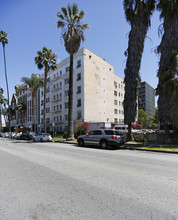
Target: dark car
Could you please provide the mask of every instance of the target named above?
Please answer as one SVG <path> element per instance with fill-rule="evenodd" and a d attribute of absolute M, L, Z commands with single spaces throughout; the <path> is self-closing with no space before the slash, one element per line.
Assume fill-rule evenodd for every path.
<path fill-rule="evenodd" d="M 108 129 L 96 129 L 98 130 L 93 130 L 86 134 L 87 135 L 82 135 L 78 137 L 77 141 L 79 146 L 90 145 L 100 146 L 102 148 L 115 147 L 119 145 L 120 144 L 124 144 L 124 138 L 121 132 L 116 130 Z"/>
<path fill-rule="evenodd" d="M 19 137 L 20 140 L 33 140 L 35 133 L 27 131 L 26 131 L 22 133 Z"/>

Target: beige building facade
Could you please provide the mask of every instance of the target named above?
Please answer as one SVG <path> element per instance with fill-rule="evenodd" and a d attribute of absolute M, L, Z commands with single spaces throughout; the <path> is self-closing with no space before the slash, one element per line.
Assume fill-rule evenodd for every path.
<path fill-rule="evenodd" d="M 114 73 L 114 67 L 110 64 L 86 48 L 81 48 L 74 56 L 74 74 L 73 81 L 74 85 L 73 98 L 74 100 L 73 105 L 74 123 L 85 121 L 95 127 L 111 127 L 111 124 L 123 124 L 124 122 L 123 104 L 124 94 L 124 86 L 123 79 L 118 76 Z M 68 101 L 69 79 L 69 71 L 70 59 L 68 57 L 59 63 L 57 70 L 48 72 L 48 76 L 46 114 L 47 129 L 50 132 L 54 131 L 58 133 L 67 130 L 68 118 Z M 43 89 L 40 90 L 40 97 L 41 129 L 43 129 L 43 93 Z"/>

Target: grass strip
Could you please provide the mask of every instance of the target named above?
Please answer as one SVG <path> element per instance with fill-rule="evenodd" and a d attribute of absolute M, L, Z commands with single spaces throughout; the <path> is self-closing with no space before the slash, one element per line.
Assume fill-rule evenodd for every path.
<path fill-rule="evenodd" d="M 169 151 L 174 151 L 178 152 L 178 146 L 172 145 L 160 145 L 162 144 L 158 145 L 152 145 L 146 144 L 146 146 L 144 146 L 144 145 L 140 143 L 141 144 L 125 144 L 124 148 L 125 147 L 137 148 L 146 149 L 158 150 Z"/>

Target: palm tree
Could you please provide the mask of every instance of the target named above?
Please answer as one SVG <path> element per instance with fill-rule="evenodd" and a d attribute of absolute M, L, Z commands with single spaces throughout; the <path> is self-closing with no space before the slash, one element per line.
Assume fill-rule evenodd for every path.
<path fill-rule="evenodd" d="M 177 111 L 178 103 L 178 80 L 177 78 L 178 74 L 177 69 L 178 71 L 178 15 L 178 0 L 159 0 L 157 5 L 157 9 L 161 12 L 160 18 L 164 19 L 163 25 L 163 29 L 164 33 L 160 44 L 158 47 L 157 52 L 161 55 L 160 58 L 158 74 L 157 74 L 159 81 L 157 88 L 157 95 L 159 95 L 158 102 L 158 114 L 160 122 L 163 123 L 165 130 L 167 134 L 169 133 L 168 124 L 171 122 L 175 130 L 178 132 L 178 115 Z"/>
<path fill-rule="evenodd" d="M 32 105 L 33 109 L 32 111 L 34 127 L 35 133 L 37 129 L 36 124 L 37 107 L 37 92 L 39 89 L 39 88 L 43 86 L 43 79 L 39 77 L 41 76 L 38 74 L 31 74 L 31 78 L 26 77 L 22 77 L 21 80 L 21 81 L 25 83 L 28 87 L 31 92 L 32 96 Z M 23 105 L 22 107 L 21 102 L 19 108 L 21 115 L 24 110 Z"/>
<path fill-rule="evenodd" d="M 2 88 L 0 86 L 0 133 L 2 130 L 2 105 L 6 103 L 7 103 L 7 99 L 4 98 L 3 93 L 4 92 Z"/>
<path fill-rule="evenodd" d="M 4 31 L 0 31 L 0 42 L 2 43 L 3 49 L 4 59 L 5 75 L 6 83 L 7 93 L 7 97 L 8 103 L 7 101 L 8 107 L 8 123 L 9 131 L 11 130 L 10 127 L 10 113 L 9 98 L 9 92 L 8 83 L 7 74 L 6 63 L 5 48 L 5 44 L 8 44 L 7 32 L 6 34 Z"/>
<path fill-rule="evenodd" d="M 23 127 L 23 122 L 22 117 L 23 113 L 26 109 L 26 105 L 24 103 L 20 102 L 18 102 L 15 108 L 16 111 L 17 109 L 19 114 L 20 112 L 21 118 L 21 123 Z"/>
<path fill-rule="evenodd" d="M 63 7 L 61 8 L 61 12 L 58 12 L 57 15 L 59 19 L 57 22 L 57 27 L 62 29 L 62 35 L 65 45 L 66 50 L 70 55 L 70 60 L 69 81 L 69 90 L 68 121 L 68 140 L 70 140 L 74 139 L 74 131 L 73 112 L 73 57 L 74 55 L 78 50 L 82 41 L 84 41 L 84 35 L 83 31 L 90 28 L 87 24 L 83 24 L 81 21 L 84 17 L 85 13 L 83 10 L 79 12 L 79 9 L 76 3 L 71 5 L 69 4 L 68 3 L 67 8 Z"/>
<path fill-rule="evenodd" d="M 43 47 L 42 50 L 37 52 L 38 56 L 36 57 L 35 58 L 35 62 L 37 65 L 39 69 L 45 68 L 44 75 L 44 101 L 43 116 L 44 130 L 46 133 L 46 98 L 47 80 L 47 74 L 50 69 L 54 70 L 57 69 L 56 59 L 56 55 L 55 54 L 52 50 L 53 49 L 48 49 L 45 47 Z"/>
<path fill-rule="evenodd" d="M 131 27 L 131 32 L 130 30 L 129 37 L 128 48 L 125 54 L 127 57 L 127 61 L 125 71 L 125 76 L 124 80 L 125 84 L 124 107 L 124 123 L 128 125 L 128 135 L 127 140 L 132 139 L 131 132 L 131 125 L 135 120 L 137 112 L 137 89 L 140 81 L 140 77 L 139 73 L 144 46 L 144 42 L 147 32 L 147 31 L 150 26 L 150 18 L 155 8 L 155 0 L 124 0 L 124 11 L 125 9 L 126 20 L 130 23 Z"/>

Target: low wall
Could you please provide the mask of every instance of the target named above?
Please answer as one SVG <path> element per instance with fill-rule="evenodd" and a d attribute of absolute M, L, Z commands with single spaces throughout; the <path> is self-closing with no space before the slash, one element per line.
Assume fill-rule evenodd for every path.
<path fill-rule="evenodd" d="M 172 133 L 174 134 L 171 134 L 168 136 L 164 134 L 148 134 L 148 142 L 153 143 L 168 144 L 178 144 L 178 134 Z"/>

